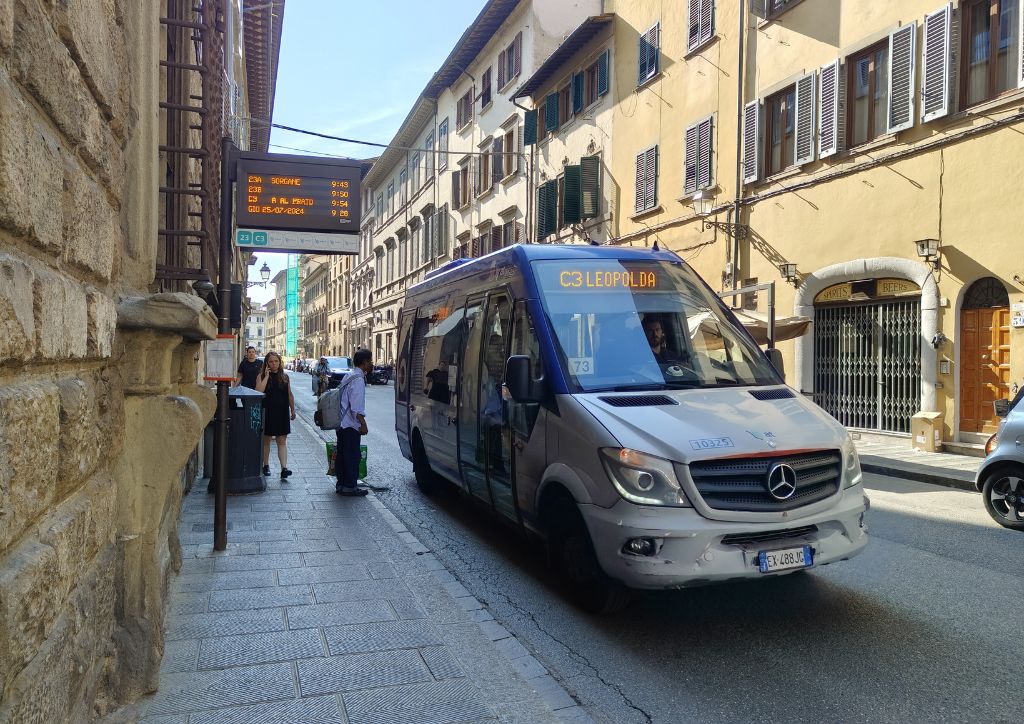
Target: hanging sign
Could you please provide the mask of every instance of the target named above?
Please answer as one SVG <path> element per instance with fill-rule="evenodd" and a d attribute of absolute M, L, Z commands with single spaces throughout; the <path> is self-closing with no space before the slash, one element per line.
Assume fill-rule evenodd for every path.
<path fill-rule="evenodd" d="M 358 254 L 360 238 L 357 234 L 328 234 L 305 231 L 288 231 L 245 229 L 237 229 L 235 233 L 236 244 L 240 247 L 271 252 L 295 252 L 325 254 Z"/>
<path fill-rule="evenodd" d="M 907 296 L 916 296 L 921 294 L 920 287 L 913 282 L 905 279 L 891 278 L 880 278 L 846 282 L 830 286 L 818 293 L 814 299 L 814 304 L 820 304 L 865 301 Z"/>

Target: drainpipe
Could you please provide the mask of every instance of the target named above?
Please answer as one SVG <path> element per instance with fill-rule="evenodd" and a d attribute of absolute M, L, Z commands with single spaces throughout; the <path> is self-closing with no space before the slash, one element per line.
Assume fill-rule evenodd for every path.
<path fill-rule="evenodd" d="M 745 5 L 744 0 L 738 0 L 738 26 L 737 87 L 737 105 L 735 197 L 732 211 L 733 223 L 739 224 L 742 195 L 742 162 L 744 87 L 744 42 L 745 20 Z M 732 240 L 732 286 L 735 290 L 739 285 L 739 238 L 734 236 Z"/>
<path fill-rule="evenodd" d="M 526 167 L 525 172 L 527 183 L 527 192 L 525 222 L 525 236 L 528 244 L 530 238 L 531 222 L 534 192 L 534 175 L 536 164 L 532 163 L 528 163 L 527 154 L 522 154 Z M 524 111 L 525 114 L 531 110 L 520 104 L 517 98 L 513 98 L 512 101 L 514 106 Z M 535 153 L 537 144 L 532 144 L 531 156 Z M 525 119 L 524 121 L 523 130 L 525 130 Z"/>

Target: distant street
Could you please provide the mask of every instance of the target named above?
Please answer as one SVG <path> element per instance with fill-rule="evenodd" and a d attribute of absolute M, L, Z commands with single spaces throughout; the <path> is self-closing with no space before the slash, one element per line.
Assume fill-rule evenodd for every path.
<path fill-rule="evenodd" d="M 641 595 L 627 611 L 608 617 L 593 617 L 568 604 L 538 552 L 471 502 L 458 496 L 428 499 L 415 487 L 410 464 L 401 456 L 394 433 L 393 386 L 368 388 L 370 482 L 391 487 L 378 496 L 548 669 L 599 722 L 902 721 L 1021 721 L 1019 680 L 1024 669 L 1019 612 L 1024 593 L 1021 559 L 1024 537 L 992 524 L 976 494 L 869 475 L 871 545 L 861 557 L 807 574 L 758 583 Z M 314 403 L 307 374 L 293 373 L 300 414 L 311 420 Z"/>

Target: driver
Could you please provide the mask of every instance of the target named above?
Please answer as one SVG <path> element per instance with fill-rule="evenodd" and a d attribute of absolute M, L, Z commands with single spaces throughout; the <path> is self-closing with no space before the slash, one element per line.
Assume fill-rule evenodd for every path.
<path fill-rule="evenodd" d="M 642 325 L 653 356 L 658 363 L 662 365 L 678 364 L 683 361 L 681 355 L 676 351 L 669 348 L 661 320 L 654 316 L 648 315 L 643 320 Z"/>

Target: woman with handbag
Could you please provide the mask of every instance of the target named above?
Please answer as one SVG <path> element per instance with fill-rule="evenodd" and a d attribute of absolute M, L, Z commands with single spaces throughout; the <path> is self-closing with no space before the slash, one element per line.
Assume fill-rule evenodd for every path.
<path fill-rule="evenodd" d="M 295 404 L 288 375 L 283 369 L 280 355 L 275 352 L 269 352 L 266 357 L 262 368 L 256 382 L 256 390 L 266 394 L 263 401 L 264 415 L 263 446 L 263 475 L 270 476 L 269 463 L 271 440 L 276 440 L 278 456 L 281 467 L 281 475 L 282 481 L 293 473 L 287 467 L 287 437 L 290 433 L 290 421 L 296 419 Z"/>

